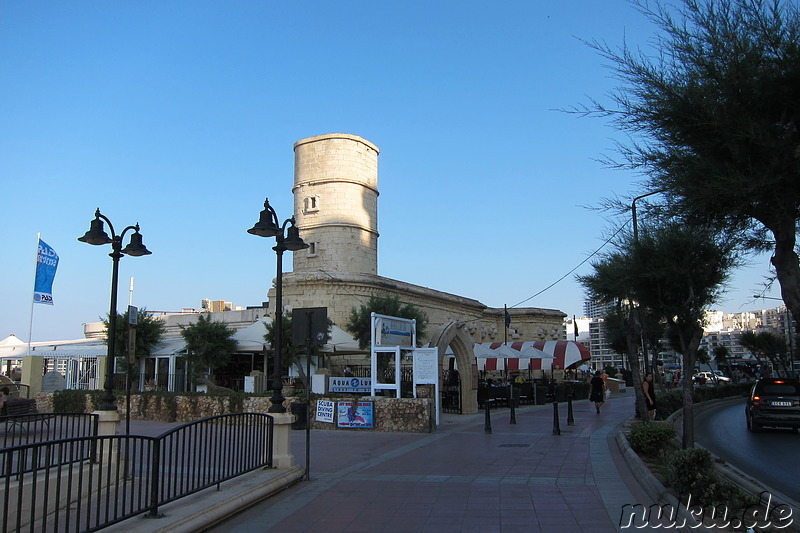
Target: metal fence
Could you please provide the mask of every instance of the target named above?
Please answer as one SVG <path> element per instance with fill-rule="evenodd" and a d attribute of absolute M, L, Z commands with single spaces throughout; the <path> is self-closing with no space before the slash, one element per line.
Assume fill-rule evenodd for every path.
<path fill-rule="evenodd" d="M 99 415 L 95 414 L 75 413 L 33 413 L 28 414 L 0 417 L 0 431 L 2 431 L 2 448 L 6 448 L 39 442 L 97 435 L 98 421 Z"/>
<path fill-rule="evenodd" d="M 460 373 L 455 370 L 445 370 L 442 374 L 442 380 L 443 384 L 441 388 L 441 408 L 443 413 L 462 414 L 461 393 L 461 386 Z"/>
<path fill-rule="evenodd" d="M 0 522 L 3 532 L 91 532 L 144 513 L 156 517 L 160 506 L 254 470 L 272 467 L 273 417 L 258 413 L 240 413 L 203 419 L 177 427 L 157 437 L 116 435 L 112 436 L 86 436 L 19 445 L 0 450 Z"/>
<path fill-rule="evenodd" d="M 44 373 L 51 372 L 57 372 L 65 377 L 65 388 L 77 390 L 95 390 L 103 387 L 97 373 L 98 365 L 97 356 L 79 356 L 81 357 L 56 355 L 52 356 L 44 357 Z"/>

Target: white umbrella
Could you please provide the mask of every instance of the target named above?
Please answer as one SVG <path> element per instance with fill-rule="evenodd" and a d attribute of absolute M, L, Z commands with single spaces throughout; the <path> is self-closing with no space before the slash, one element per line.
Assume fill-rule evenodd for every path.
<path fill-rule="evenodd" d="M 520 358 L 520 352 L 512 349 L 511 347 L 501 343 L 475 343 L 473 349 L 474 353 L 477 358 Z"/>
<path fill-rule="evenodd" d="M 555 357 L 553 355 L 543 351 L 534 347 L 533 342 L 525 342 L 521 343 L 515 343 L 511 346 L 515 349 L 517 344 L 521 344 L 520 348 L 518 348 L 521 355 L 520 357 L 528 358 L 533 359 L 552 359 Z"/>

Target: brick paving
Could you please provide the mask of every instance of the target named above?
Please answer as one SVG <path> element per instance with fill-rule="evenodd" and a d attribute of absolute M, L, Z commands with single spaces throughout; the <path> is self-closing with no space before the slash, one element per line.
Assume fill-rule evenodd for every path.
<path fill-rule="evenodd" d="M 516 412 L 516 424 L 510 424 L 509 409 L 492 410 L 492 434 L 485 433 L 484 415 L 443 415 L 439 429 L 432 434 L 378 433 L 366 431 L 312 431 L 310 481 L 301 482 L 231 518 L 209 531 L 231 533 L 260 531 L 281 532 L 506 532 L 573 532 L 599 533 L 617 531 L 622 506 L 628 504 L 652 505 L 622 458 L 614 436 L 620 425 L 633 414 L 633 394 L 610 399 L 599 416 L 591 403 L 585 400 L 574 403 L 574 426 L 566 425 L 566 404 L 560 404 L 560 435 L 553 435 L 553 405 L 523 407 Z M 293 431 L 291 438 L 296 462 L 305 464 L 305 431 Z"/>

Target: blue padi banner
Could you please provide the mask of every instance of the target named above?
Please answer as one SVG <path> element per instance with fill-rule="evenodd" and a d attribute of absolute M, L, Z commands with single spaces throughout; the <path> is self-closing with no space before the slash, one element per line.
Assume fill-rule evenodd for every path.
<path fill-rule="evenodd" d="M 36 271 L 34 293 L 34 302 L 44 304 L 53 305 L 52 287 L 59 259 L 54 250 L 40 239 L 38 245 L 38 249 Z"/>

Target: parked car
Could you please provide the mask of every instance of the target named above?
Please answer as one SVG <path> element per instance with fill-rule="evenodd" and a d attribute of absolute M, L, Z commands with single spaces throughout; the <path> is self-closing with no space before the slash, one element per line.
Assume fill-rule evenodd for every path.
<path fill-rule="evenodd" d="M 748 429 L 753 432 L 759 432 L 763 426 L 790 427 L 797 431 L 800 426 L 800 380 L 788 378 L 765 378 L 757 381 L 753 386 L 745 408 L 746 421 Z"/>
<path fill-rule="evenodd" d="M 731 379 L 723 375 L 719 375 L 714 372 L 704 371 L 706 372 L 699 372 L 693 375 L 693 381 L 700 384 L 706 384 L 710 383 L 714 384 L 721 383 L 727 383 L 731 381 Z"/>

